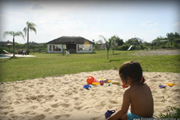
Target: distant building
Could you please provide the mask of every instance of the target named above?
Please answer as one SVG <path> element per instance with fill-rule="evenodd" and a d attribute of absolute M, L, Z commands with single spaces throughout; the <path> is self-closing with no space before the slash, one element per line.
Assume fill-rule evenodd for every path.
<path fill-rule="evenodd" d="M 70 37 L 71 36 L 62 36 L 64 37 L 60 37 L 50 41 L 50 42 L 47 43 L 47 52 L 50 53 L 62 53 L 64 48 L 66 50 L 67 50 L 71 53 L 93 53 L 93 45 L 94 43 L 89 40 L 82 37 L 78 37 L 74 36 Z"/>
<path fill-rule="evenodd" d="M 6 47 L 12 45 L 13 43 L 8 40 L 9 41 L 0 41 L 0 47 Z"/>

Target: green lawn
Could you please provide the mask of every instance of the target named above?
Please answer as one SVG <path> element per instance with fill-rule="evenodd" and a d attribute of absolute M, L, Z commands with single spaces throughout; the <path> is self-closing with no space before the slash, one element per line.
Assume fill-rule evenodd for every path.
<path fill-rule="evenodd" d="M 113 56 L 112 51 L 109 52 L 109 59 L 106 59 L 106 52 L 107 51 L 104 50 L 100 51 L 95 51 L 95 53 L 91 54 L 71 54 L 68 56 L 60 54 L 34 53 L 36 57 L 32 58 L 16 58 L 0 59 L 0 82 L 13 81 L 31 79 L 44 77 L 51 76 L 57 76 L 65 74 L 69 74 L 83 72 L 102 70 L 114 69 L 118 69 L 122 63 L 127 61 L 131 61 L 131 60 L 140 62 L 144 71 L 153 72 L 170 72 L 179 73 L 180 71 L 180 55 L 154 55 L 149 56 L 149 55 L 144 56 L 138 55 L 136 52 L 138 51 L 115 51 Z"/>

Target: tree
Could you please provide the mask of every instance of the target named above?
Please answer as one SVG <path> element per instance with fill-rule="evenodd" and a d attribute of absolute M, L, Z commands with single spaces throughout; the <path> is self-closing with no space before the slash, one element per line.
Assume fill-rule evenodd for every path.
<path fill-rule="evenodd" d="M 35 26 L 36 26 L 34 23 L 30 22 L 27 21 L 26 24 L 27 25 L 23 30 L 26 36 L 27 33 L 27 49 L 29 52 L 29 32 L 30 30 L 35 32 L 36 34 L 36 30 Z"/>
<path fill-rule="evenodd" d="M 101 35 L 100 35 L 103 39 L 105 41 L 107 52 L 107 59 L 109 59 L 109 51 L 111 47 L 111 40 L 107 41 L 106 38 Z"/>
<path fill-rule="evenodd" d="M 16 32 L 12 31 L 5 31 L 4 33 L 4 37 L 6 37 L 8 35 L 12 35 L 13 37 L 13 57 L 15 57 L 15 37 L 18 36 L 22 36 L 24 40 L 24 36 L 22 32 L 20 31 Z"/>
<path fill-rule="evenodd" d="M 176 32 L 175 31 L 174 37 L 180 37 L 180 34 Z"/>
<path fill-rule="evenodd" d="M 172 33 L 167 33 L 166 35 L 168 39 L 171 44 L 171 48 L 172 46 L 172 42 L 173 44 L 175 35 L 171 32 Z"/>
<path fill-rule="evenodd" d="M 109 37 L 109 41 L 111 41 L 111 46 L 113 54 L 114 54 L 114 51 L 116 47 L 118 44 L 118 40 L 120 40 L 119 37 L 118 37 L 114 35 L 114 37 L 113 35 L 110 39 Z"/>

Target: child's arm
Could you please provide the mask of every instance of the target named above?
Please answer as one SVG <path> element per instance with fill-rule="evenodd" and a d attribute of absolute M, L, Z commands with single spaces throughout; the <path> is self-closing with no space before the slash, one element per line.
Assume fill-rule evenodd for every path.
<path fill-rule="evenodd" d="M 123 117 L 127 112 L 129 108 L 130 103 L 130 99 L 129 90 L 126 90 L 123 96 L 123 101 L 121 110 L 118 111 L 111 116 L 112 117 L 107 118 L 107 120 L 117 120 Z"/>

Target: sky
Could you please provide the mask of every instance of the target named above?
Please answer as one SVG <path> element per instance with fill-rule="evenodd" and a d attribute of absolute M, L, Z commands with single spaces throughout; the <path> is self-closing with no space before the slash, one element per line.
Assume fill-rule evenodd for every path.
<path fill-rule="evenodd" d="M 13 32 L 22 31 L 23 33 L 23 28 L 26 27 L 26 22 L 32 22 L 36 24 L 37 34 L 30 30 L 30 40 L 39 43 L 46 43 L 50 41 L 59 37 L 66 36 L 80 36 L 85 38 L 91 41 L 94 40 L 95 42 L 99 40 L 104 40 L 99 36 L 101 35 L 108 39 L 113 36 L 117 36 L 125 41 L 134 37 L 137 37 L 147 42 L 151 42 L 158 37 L 166 37 L 166 34 L 172 32 L 176 32 L 180 33 L 180 2 L 177 0 L 121 0 L 117 1 L 113 0 L 83 0 L 79 1 L 75 0 L 66 0 L 62 1 L 54 0 L 46 1 L 48 0 L 12 0 L 14 1 L 6 0 L 0 0 L 0 41 L 12 41 L 12 36 L 3 37 L 3 33 L 6 31 L 15 31 Z M 26 43 L 28 38 L 23 39 L 22 37 L 15 37 L 15 41 L 19 43 Z"/>

